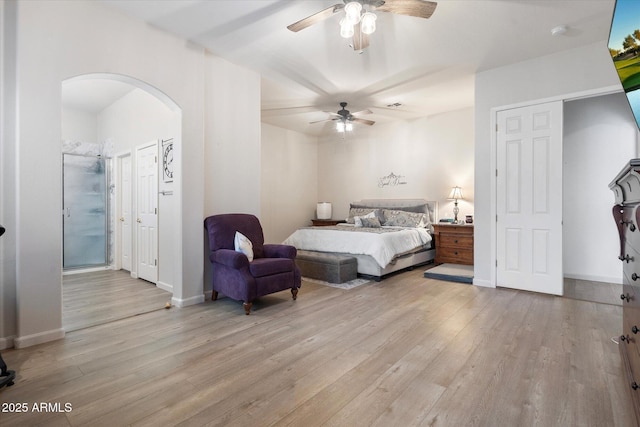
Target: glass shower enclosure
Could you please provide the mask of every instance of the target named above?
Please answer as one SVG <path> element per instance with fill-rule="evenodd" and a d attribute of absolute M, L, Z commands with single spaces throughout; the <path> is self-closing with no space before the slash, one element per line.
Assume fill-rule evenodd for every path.
<path fill-rule="evenodd" d="M 108 266 L 109 262 L 109 199 L 108 195 L 109 169 L 109 159 L 97 156 L 70 154 L 66 153 L 63 157 L 63 270 Z"/>

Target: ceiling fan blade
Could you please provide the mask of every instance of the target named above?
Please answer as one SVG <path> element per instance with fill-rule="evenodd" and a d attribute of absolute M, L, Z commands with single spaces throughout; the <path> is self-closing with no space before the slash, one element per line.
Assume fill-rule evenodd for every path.
<path fill-rule="evenodd" d="M 376 122 L 374 121 L 358 118 L 353 118 L 352 121 L 355 122 L 366 125 L 370 126 L 374 124 Z"/>
<path fill-rule="evenodd" d="M 328 122 L 335 120 L 337 120 L 341 117 L 337 114 L 333 113 L 328 113 L 336 117 L 329 117 L 328 119 L 318 120 L 314 121 L 316 122 L 309 122 L 310 125 L 317 123 Z"/>
<path fill-rule="evenodd" d="M 336 4 L 334 5 L 314 14 L 300 20 L 286 27 L 291 31 L 297 32 L 330 17 L 335 13 L 343 9 L 345 5 L 343 4 Z"/>
<path fill-rule="evenodd" d="M 424 0 L 385 0 L 384 4 L 374 9 L 380 11 L 422 18 L 427 18 L 431 17 L 435 10 L 438 3 Z"/>
<path fill-rule="evenodd" d="M 366 109 L 364 110 L 352 113 L 352 115 L 361 115 L 372 114 L 372 111 L 368 109 Z"/>
<path fill-rule="evenodd" d="M 354 33 L 352 42 L 354 51 L 359 51 L 363 50 L 369 46 L 369 36 L 361 31 L 360 22 L 354 26 Z"/>

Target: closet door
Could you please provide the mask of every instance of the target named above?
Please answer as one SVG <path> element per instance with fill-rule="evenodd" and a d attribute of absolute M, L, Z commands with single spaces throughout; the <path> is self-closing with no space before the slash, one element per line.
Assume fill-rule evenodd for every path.
<path fill-rule="evenodd" d="M 158 272 L 157 261 L 158 247 L 158 214 L 157 210 L 158 192 L 158 173 L 157 158 L 158 146 L 156 141 L 137 148 L 136 159 L 136 215 L 137 255 L 138 277 L 156 284 Z"/>
<path fill-rule="evenodd" d="M 131 225 L 132 217 L 132 162 L 131 153 L 118 156 L 118 175 L 119 185 L 117 186 L 118 192 L 118 222 L 119 220 L 118 233 L 120 268 L 128 271 L 132 271 L 132 229 Z"/>
<path fill-rule="evenodd" d="M 497 112 L 497 161 L 497 286 L 559 295 L 563 295 L 562 246 L 562 101 Z"/>

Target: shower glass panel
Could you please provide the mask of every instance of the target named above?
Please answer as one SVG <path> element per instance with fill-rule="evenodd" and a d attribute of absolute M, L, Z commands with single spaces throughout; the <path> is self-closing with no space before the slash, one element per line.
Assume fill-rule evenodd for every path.
<path fill-rule="evenodd" d="M 108 176 L 108 160 L 100 157 L 69 154 L 63 154 L 63 227 L 64 231 L 63 242 L 63 269 L 85 268 L 108 265 Z"/>

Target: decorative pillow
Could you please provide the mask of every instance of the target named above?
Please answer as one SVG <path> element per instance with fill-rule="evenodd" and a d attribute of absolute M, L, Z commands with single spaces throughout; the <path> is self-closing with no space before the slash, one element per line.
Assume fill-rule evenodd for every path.
<path fill-rule="evenodd" d="M 385 226 L 416 227 L 428 227 L 429 223 L 427 214 L 423 213 L 418 213 L 395 210 L 385 210 L 383 212 L 385 220 L 384 223 Z"/>
<path fill-rule="evenodd" d="M 235 251 L 240 252 L 246 255 L 249 261 L 249 262 L 253 261 L 254 255 L 252 242 L 245 236 L 241 232 L 236 231 L 234 239 L 234 245 Z"/>
<path fill-rule="evenodd" d="M 380 228 L 381 226 L 380 222 L 377 217 L 374 216 L 373 218 L 367 218 L 365 217 L 361 218 L 362 227 L 369 228 Z"/>
<path fill-rule="evenodd" d="M 353 216 L 354 224 L 357 227 L 363 227 L 363 225 L 362 220 L 365 219 L 376 218 L 375 212 L 371 212 L 363 216 Z"/>
<path fill-rule="evenodd" d="M 361 217 L 374 212 L 375 215 L 379 220 L 382 224 L 384 221 L 384 216 L 381 210 L 374 208 L 354 208 L 350 208 L 348 219 L 346 219 L 347 223 L 354 224 L 355 222 L 354 217 L 359 216 Z"/>
<path fill-rule="evenodd" d="M 401 210 L 401 211 L 420 213 L 425 213 L 428 209 L 428 205 L 423 203 L 424 204 L 419 204 L 408 206 L 402 205 L 399 209 L 391 204 L 386 205 L 388 206 L 381 205 L 375 208 L 378 209 Z M 350 208 L 370 208 L 371 210 L 371 205 L 368 206 L 366 205 L 354 203 L 350 203 Z"/>

